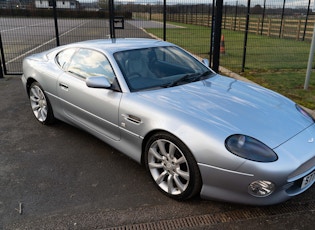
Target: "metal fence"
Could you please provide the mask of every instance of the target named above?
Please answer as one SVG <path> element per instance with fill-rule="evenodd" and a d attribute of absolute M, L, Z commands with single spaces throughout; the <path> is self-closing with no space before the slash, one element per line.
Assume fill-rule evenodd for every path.
<path fill-rule="evenodd" d="M 110 19 L 111 13 L 109 0 L 18 0 L 0 0 L 0 23 L 1 73 L 10 74 L 21 73 L 21 66 L 22 60 L 25 56 L 57 46 L 83 40 L 114 37 L 158 37 L 177 44 L 199 56 L 213 61 L 213 33 L 216 20 L 215 15 L 215 6 L 220 0 L 113 0 L 115 12 L 115 20 L 112 28 Z M 237 71 L 243 71 L 247 69 L 275 69 L 290 68 L 295 69 L 306 68 L 315 17 L 311 10 L 314 0 L 224 0 L 222 12 L 222 34 L 220 46 L 220 64 L 227 68 Z"/>

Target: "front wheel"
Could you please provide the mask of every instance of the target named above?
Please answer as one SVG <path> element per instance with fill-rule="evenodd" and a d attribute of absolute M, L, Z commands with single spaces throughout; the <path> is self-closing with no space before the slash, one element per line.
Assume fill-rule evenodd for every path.
<path fill-rule="evenodd" d="M 198 166 L 193 156 L 190 151 L 179 139 L 168 133 L 163 132 L 152 136 L 147 143 L 145 151 L 145 161 L 146 167 L 157 187 L 165 194 L 173 199 L 182 200 L 190 198 L 200 192 L 202 182 Z"/>
<path fill-rule="evenodd" d="M 45 124 L 50 124 L 54 122 L 54 117 L 51 105 L 41 86 L 36 82 L 35 82 L 31 84 L 29 92 L 29 98 L 31 106 L 32 111 L 37 120 L 41 123 L 47 125 Z"/>

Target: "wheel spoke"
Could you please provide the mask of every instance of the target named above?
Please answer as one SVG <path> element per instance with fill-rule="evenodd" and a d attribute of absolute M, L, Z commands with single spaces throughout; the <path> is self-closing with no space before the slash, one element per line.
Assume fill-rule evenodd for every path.
<path fill-rule="evenodd" d="M 169 155 L 170 159 L 173 159 L 174 158 L 174 154 L 176 150 L 176 146 L 172 143 L 171 142 L 169 149 Z"/>
<path fill-rule="evenodd" d="M 157 143 L 160 151 L 163 156 L 167 157 L 167 153 L 168 154 L 165 148 L 165 141 L 161 140 L 158 140 Z"/>
<path fill-rule="evenodd" d="M 32 89 L 31 87 L 31 96 L 32 94 L 35 99 L 36 97 L 38 101 L 39 99 L 39 94 L 37 88 L 33 87 Z"/>
<path fill-rule="evenodd" d="M 180 180 L 178 175 L 174 175 L 174 181 L 178 189 L 182 192 L 183 192 L 185 188 L 185 184 L 183 184 Z"/>
<path fill-rule="evenodd" d="M 44 107 L 43 108 L 42 107 L 40 111 L 41 117 L 43 120 L 47 117 L 47 109 L 48 108 Z"/>
<path fill-rule="evenodd" d="M 184 156 L 183 156 L 178 159 L 176 159 L 174 163 L 177 165 L 179 165 L 187 162 L 186 161 L 186 160 Z"/>
<path fill-rule="evenodd" d="M 189 177 L 189 172 L 182 171 L 182 170 L 178 168 L 177 170 L 176 168 L 176 173 L 181 177 L 187 181 L 189 180 L 190 176 Z"/>
<path fill-rule="evenodd" d="M 149 154 L 154 156 L 156 159 L 161 161 L 162 160 L 162 156 L 157 152 L 155 148 L 150 148 L 149 150 Z"/>
<path fill-rule="evenodd" d="M 31 103 L 32 110 L 34 111 L 38 111 L 40 108 L 39 104 L 37 103 Z"/>
<path fill-rule="evenodd" d="M 149 162 L 149 166 L 152 170 L 153 169 L 163 168 L 163 164 L 162 163 L 158 163 L 152 162 L 150 164 Z"/>
<path fill-rule="evenodd" d="M 165 176 L 167 175 L 167 171 L 163 171 L 156 179 L 155 181 L 157 184 L 161 184 L 164 180 Z"/>
<path fill-rule="evenodd" d="M 39 98 L 36 96 L 32 94 L 31 94 L 30 98 L 31 102 L 38 103 L 39 102 Z"/>
<path fill-rule="evenodd" d="M 172 175 L 169 175 L 167 179 L 167 181 L 168 193 L 171 194 L 173 193 L 174 189 L 173 183 L 173 179 L 174 179 Z"/>
<path fill-rule="evenodd" d="M 37 111 L 37 116 L 35 117 L 37 117 L 39 121 L 44 121 L 45 119 L 45 110 L 41 107 L 39 107 Z"/>

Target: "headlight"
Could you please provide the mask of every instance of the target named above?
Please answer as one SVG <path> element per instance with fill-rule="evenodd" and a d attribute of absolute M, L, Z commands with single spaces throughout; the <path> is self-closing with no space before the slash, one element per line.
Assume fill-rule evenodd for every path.
<path fill-rule="evenodd" d="M 226 148 L 232 153 L 240 157 L 250 160 L 260 162 L 271 162 L 275 161 L 279 158 L 278 157 L 274 151 L 267 146 L 261 142 L 251 137 L 239 134 L 238 134 L 230 136 L 226 139 L 225 144 Z"/>

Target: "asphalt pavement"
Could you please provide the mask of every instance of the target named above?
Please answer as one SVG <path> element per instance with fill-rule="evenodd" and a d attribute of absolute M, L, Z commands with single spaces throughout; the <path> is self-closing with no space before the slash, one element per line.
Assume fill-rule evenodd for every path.
<path fill-rule="evenodd" d="M 178 202 L 166 197 L 157 190 L 143 167 L 96 138 L 85 132 L 61 122 L 51 126 L 44 126 L 35 120 L 31 111 L 27 96 L 22 87 L 20 76 L 7 76 L 0 81 L 0 229 L 256 229 L 312 229 L 315 221 L 315 190 L 314 186 L 306 192 L 282 204 L 264 207 L 247 206 L 217 201 L 202 200 L 198 197 L 184 202 Z"/>

